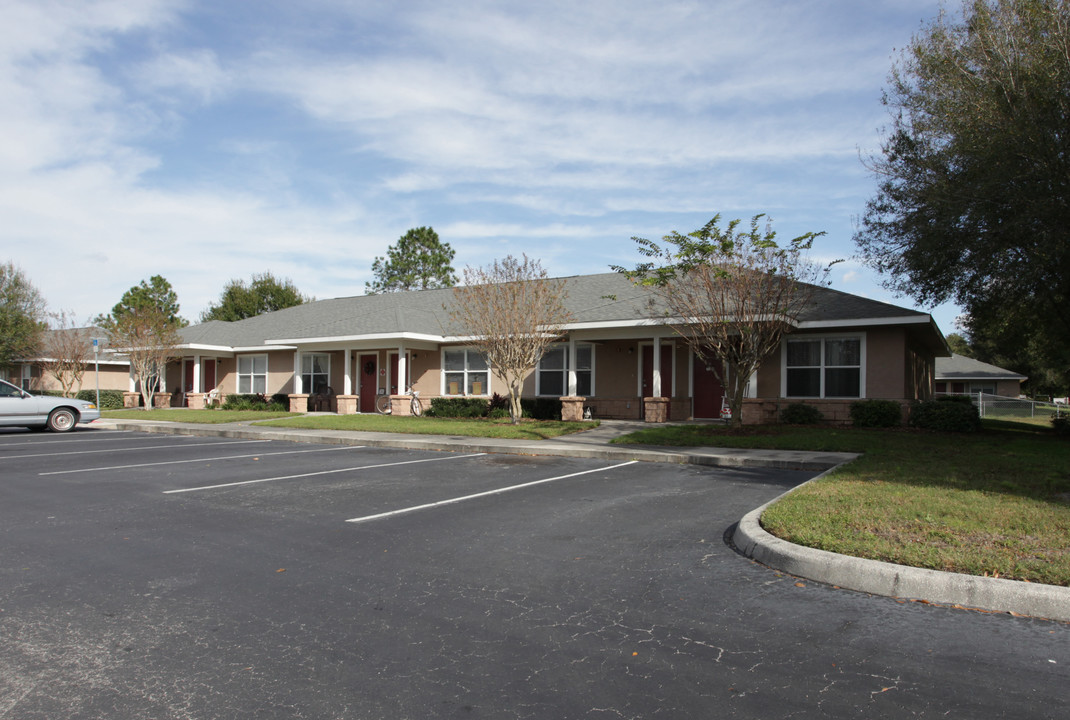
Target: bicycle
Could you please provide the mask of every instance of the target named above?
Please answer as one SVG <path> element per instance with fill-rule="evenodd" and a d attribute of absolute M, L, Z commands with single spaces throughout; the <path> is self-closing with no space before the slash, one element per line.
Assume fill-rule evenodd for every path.
<path fill-rule="evenodd" d="M 381 414 L 392 414 L 391 400 L 391 396 L 387 395 L 381 395 L 376 400 L 375 406 L 377 411 Z M 418 398 L 419 392 L 411 389 L 407 393 L 410 397 L 410 415 L 419 417 L 422 413 L 422 407 Z"/>

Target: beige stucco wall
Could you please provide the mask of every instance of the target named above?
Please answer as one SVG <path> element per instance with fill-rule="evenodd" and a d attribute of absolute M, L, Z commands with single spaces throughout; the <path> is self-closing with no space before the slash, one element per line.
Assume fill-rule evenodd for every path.
<path fill-rule="evenodd" d="M 126 391 L 129 387 L 129 366 L 101 364 L 99 372 L 100 389 Z M 43 391 L 59 391 L 63 389 L 53 376 L 47 373 L 42 373 L 38 368 L 34 368 L 32 390 Z M 73 391 L 77 392 L 82 389 L 95 390 L 97 386 L 97 377 L 92 363 L 90 363 L 81 379 L 81 383 L 74 386 Z M 17 374 L 13 383 L 19 385 Z"/>
<path fill-rule="evenodd" d="M 864 328 L 844 328 L 833 333 L 825 332 L 799 332 L 786 336 L 793 339 L 813 336 L 846 335 L 864 333 L 866 350 L 864 394 L 866 398 L 889 399 L 915 399 L 927 397 L 932 385 L 933 357 L 922 348 L 911 345 L 906 329 L 894 327 Z M 782 353 L 778 351 L 764 362 L 758 371 L 757 398 L 776 398 L 781 396 Z"/>

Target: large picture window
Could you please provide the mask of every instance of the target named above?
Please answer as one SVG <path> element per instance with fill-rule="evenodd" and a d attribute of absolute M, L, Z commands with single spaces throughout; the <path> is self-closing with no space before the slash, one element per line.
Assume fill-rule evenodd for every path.
<path fill-rule="evenodd" d="M 267 387 L 267 372 L 268 362 L 267 355 L 246 355 L 237 357 L 238 394 L 265 394 Z"/>
<path fill-rule="evenodd" d="M 555 345 L 548 349 L 540 360 L 537 372 L 537 394 L 541 396 L 564 396 L 568 394 L 569 358 L 569 349 L 567 345 Z M 576 395 L 587 397 L 593 395 L 594 355 L 593 345 L 588 344 L 576 344 Z"/>
<path fill-rule="evenodd" d="M 330 358 L 329 354 L 313 353 L 302 354 L 301 362 L 302 370 L 301 374 L 302 382 L 302 392 L 310 394 L 325 394 L 329 385 L 330 365 Z"/>
<path fill-rule="evenodd" d="M 862 337 L 827 337 L 823 338 L 801 338 L 787 341 L 785 353 L 786 397 L 837 398 L 857 398 L 862 396 Z"/>
<path fill-rule="evenodd" d="M 484 356 L 475 349 L 456 348 L 443 350 L 443 394 L 449 396 L 467 395 L 478 396 L 490 395 L 489 366 Z"/>

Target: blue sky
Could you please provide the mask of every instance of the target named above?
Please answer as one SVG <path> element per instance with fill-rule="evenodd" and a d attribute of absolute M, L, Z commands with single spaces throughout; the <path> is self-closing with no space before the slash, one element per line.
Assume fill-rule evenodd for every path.
<path fill-rule="evenodd" d="M 719 212 L 727 220 L 767 212 L 782 240 L 810 231 L 827 231 L 814 249 L 817 260 L 845 259 L 831 274 L 833 288 L 915 308 L 914 303 L 883 290 L 878 276 L 854 260 L 853 228 L 876 184 L 859 158 L 877 152 L 888 117 L 879 100 L 894 56 L 942 6 L 936 0 L 764 0 L 532 2 L 371 2 L 332 0 L 6 0 L 0 8 L 0 233 L 4 257 L 18 263 L 55 309 L 71 309 L 84 319 L 109 309 L 126 289 L 158 273 L 177 290 L 184 315 L 193 321 L 230 280 L 269 270 L 319 298 L 362 294 L 373 261 L 410 228 L 430 225 L 456 250 L 456 269 L 523 252 L 538 259 L 552 275 L 595 273 L 639 261 L 632 238 L 691 231 Z M 946 334 L 953 331 L 957 307 L 928 308 Z"/>

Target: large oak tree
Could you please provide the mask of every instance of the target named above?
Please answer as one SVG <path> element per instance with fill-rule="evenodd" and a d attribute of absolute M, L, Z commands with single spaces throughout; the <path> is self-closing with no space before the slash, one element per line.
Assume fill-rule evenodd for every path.
<path fill-rule="evenodd" d="M 870 200 L 855 238 L 865 260 L 889 277 L 888 285 L 927 304 L 955 299 L 966 311 L 965 325 L 974 343 L 983 339 L 1006 357 L 1028 350 L 1029 374 L 1052 368 L 1070 382 L 1070 52 L 1070 0 L 972 0 L 963 5 L 961 17 L 943 15 L 923 28 L 894 65 L 884 99 L 892 117 L 880 155 L 869 161 L 880 183 L 876 195 Z"/>

